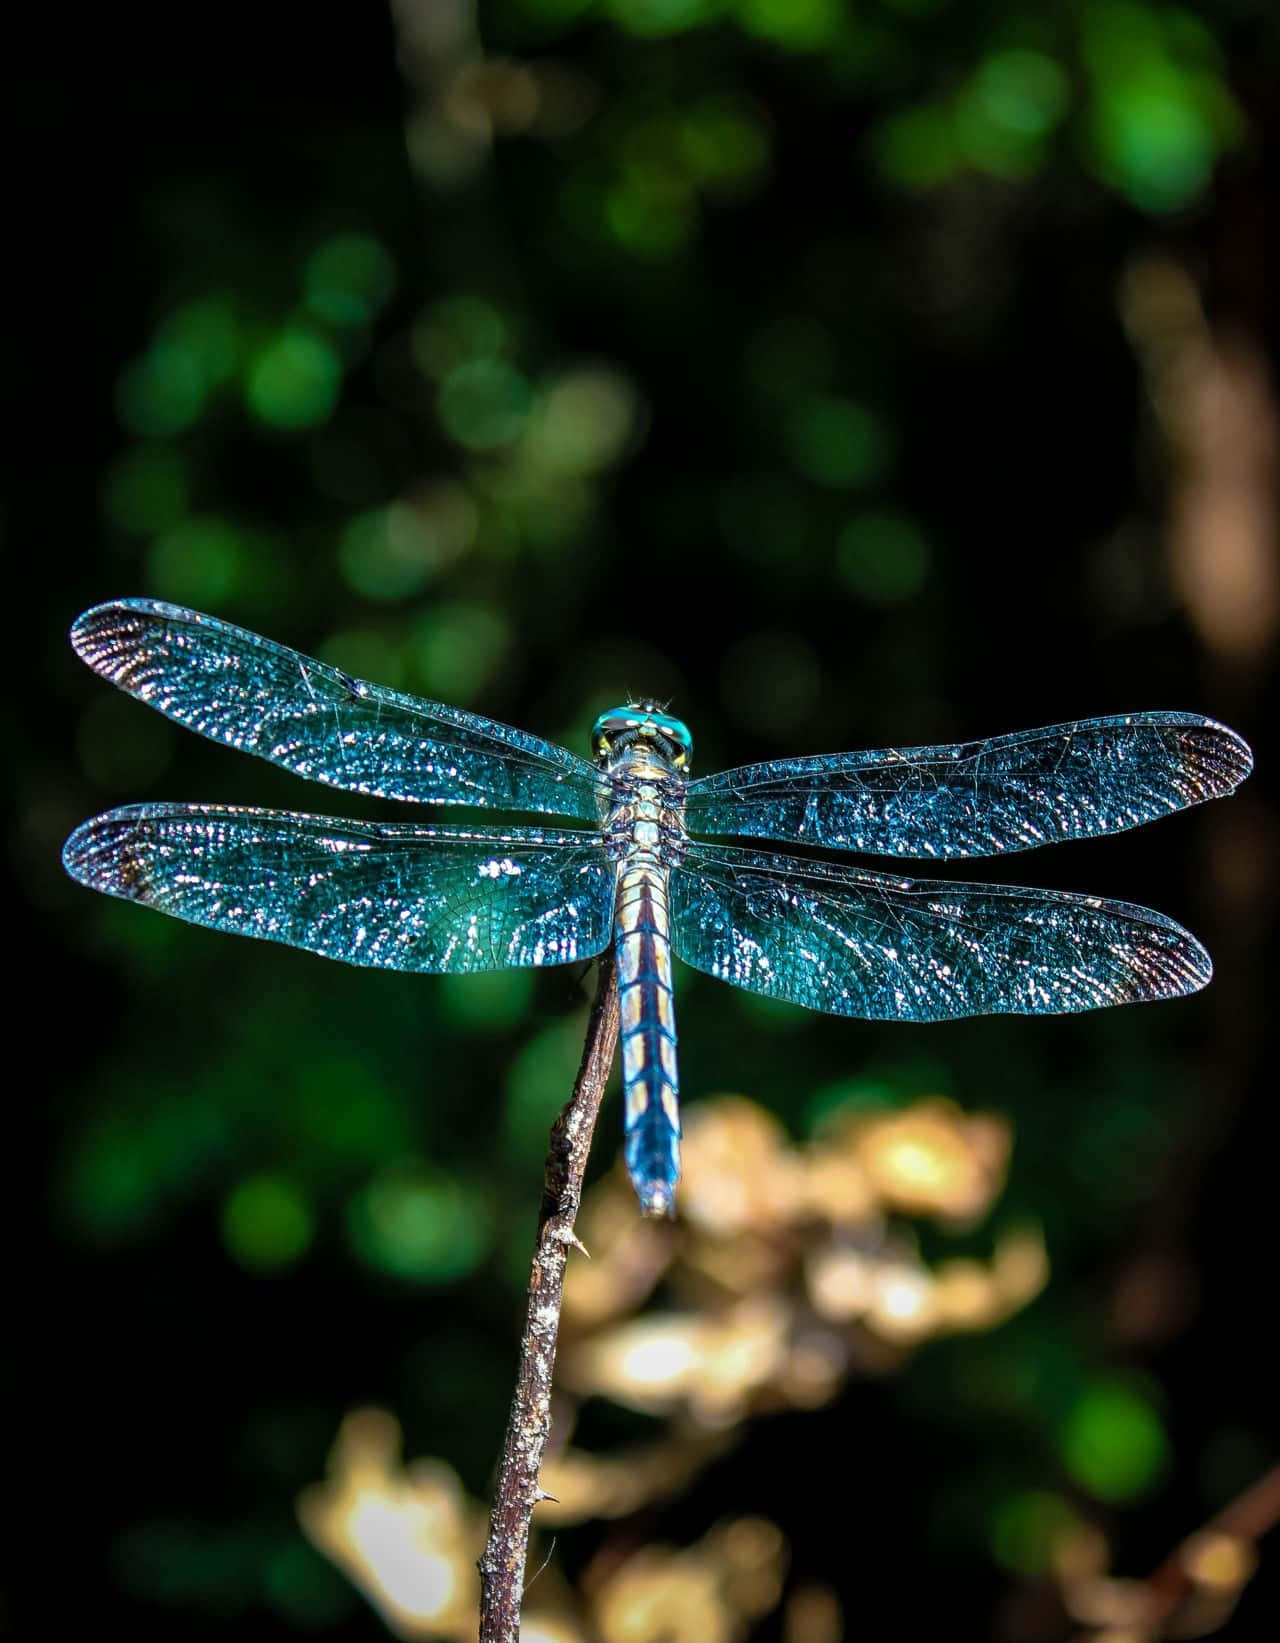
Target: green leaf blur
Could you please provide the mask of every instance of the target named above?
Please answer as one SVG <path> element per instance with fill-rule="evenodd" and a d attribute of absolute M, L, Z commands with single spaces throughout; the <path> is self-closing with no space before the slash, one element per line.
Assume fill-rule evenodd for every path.
<path fill-rule="evenodd" d="M 640 1559 L 661 1559 L 671 1642 L 986 1637 L 1033 1643 L 1130 1622 L 1105 1604 L 1170 1559 L 1273 1464 L 1280 1440 L 1265 1332 L 1272 1268 L 1276 755 L 1266 746 L 1280 618 L 1276 549 L 1280 275 L 1275 106 L 1280 8 L 1124 0 L 533 0 L 347 8 L 340 18 L 232 3 L 199 16 L 194 47 L 140 9 L 26 9 L 39 48 L 18 51 L 11 248 L 11 482 L 2 512 L 15 645 L 8 698 L 14 989 L 8 1104 L 15 1207 L 10 1280 L 37 1303 L 9 1332 L 39 1389 L 13 1409 L 41 1452 L 16 1498 L 40 1550 L 18 1559 L 6 1607 L 53 1635 L 474 1636 L 471 1616 L 395 1615 L 307 1523 L 346 1426 L 377 1407 L 399 1423 L 405 1465 L 333 1514 L 407 1548 L 402 1592 L 468 1588 L 508 1401 L 549 1131 L 579 1065 L 590 965 L 443 978 L 375 972 L 190 927 L 80 890 L 58 863 L 71 828 L 110 806 L 191 801 L 463 827 L 479 818 L 323 788 L 190 733 L 90 676 L 64 644 L 70 620 L 96 601 L 133 594 L 195 606 L 368 679 L 559 740 L 585 758 L 594 715 L 638 694 L 669 702 L 694 732 L 694 774 L 841 748 L 902 748 L 1151 707 L 1203 710 L 1257 739 L 1258 772 L 1237 798 L 1126 836 L 956 866 L 857 857 L 869 871 L 1068 888 L 1158 907 L 1202 937 L 1218 970 L 1202 997 L 1143 1009 L 919 1027 L 837 1020 L 758 998 L 676 965 L 688 1167 L 676 1226 L 641 1225 L 622 1182 L 616 1074 L 596 1131 L 559 1363 L 550 1483 L 528 1601 L 543 1636 L 620 1643 L 608 1591 Z M 1273 1636 L 1280 1602 L 1270 1541 L 1208 1548 L 1222 1635 Z M 458 1534 L 424 1559 L 410 1516 Z M 34 1171 L 18 1122 L 44 1126 Z M 756 1555 L 766 1519 L 784 1550 Z"/>

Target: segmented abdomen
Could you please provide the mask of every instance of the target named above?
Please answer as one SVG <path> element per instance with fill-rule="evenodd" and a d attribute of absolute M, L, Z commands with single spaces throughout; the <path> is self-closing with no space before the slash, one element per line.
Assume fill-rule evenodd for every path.
<path fill-rule="evenodd" d="M 662 1217 L 672 1213 L 674 1188 L 680 1174 L 678 1086 L 666 868 L 643 862 L 626 866 L 620 875 L 615 926 L 624 1086 L 626 1164 L 645 1214 Z"/>

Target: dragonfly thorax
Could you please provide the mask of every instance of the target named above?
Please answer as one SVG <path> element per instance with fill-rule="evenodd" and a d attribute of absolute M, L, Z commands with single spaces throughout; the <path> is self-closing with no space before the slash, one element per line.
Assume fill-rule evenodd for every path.
<path fill-rule="evenodd" d="M 691 763 L 693 747 L 691 734 L 684 722 L 663 712 L 656 703 L 646 699 L 607 711 L 599 716 L 592 729 L 591 742 L 594 755 L 600 764 L 609 765 L 628 749 L 646 749 L 673 770 L 686 774 Z"/>
<path fill-rule="evenodd" d="M 599 763 L 608 775 L 607 788 L 602 794 L 600 817 L 603 831 L 615 860 L 665 869 L 681 858 L 686 840 L 683 817 L 687 765 L 692 751 L 691 736 L 685 724 L 663 713 L 655 703 L 640 701 L 601 715 L 593 729 L 593 746 Z"/>

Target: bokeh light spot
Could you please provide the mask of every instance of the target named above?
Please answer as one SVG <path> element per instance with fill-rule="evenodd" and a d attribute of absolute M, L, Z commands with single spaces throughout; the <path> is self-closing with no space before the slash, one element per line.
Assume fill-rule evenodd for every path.
<path fill-rule="evenodd" d="M 1093 120 L 1094 137 L 1106 168 L 1138 205 L 1157 211 L 1172 210 L 1186 204 L 1205 187 L 1215 154 L 1212 135 L 1204 116 L 1183 96 L 1179 85 L 1160 76 L 1152 76 L 1145 81 L 1111 89 L 1101 99 Z"/>
<path fill-rule="evenodd" d="M 335 1052 L 332 1045 L 325 1045 L 298 1066 L 296 1079 L 290 1085 L 296 1101 L 294 1126 L 299 1134 L 305 1132 L 309 1170 L 323 1170 L 330 1179 L 350 1182 L 354 1173 L 362 1177 L 367 1170 L 404 1156 L 413 1148 L 418 1123 L 401 1091 L 388 1086 L 366 1057 Z"/>
<path fill-rule="evenodd" d="M 743 27 L 747 32 L 787 49 L 797 51 L 814 50 L 832 42 L 839 32 L 844 18 L 844 10 L 841 0 L 738 0 L 738 14 Z"/>
<path fill-rule="evenodd" d="M 510 638 L 508 623 L 502 612 L 493 606 L 475 601 L 455 601 L 432 606 L 415 626 L 411 642 L 414 663 L 420 683 L 430 695 L 457 703 L 470 703 L 497 673 L 506 655 Z"/>
<path fill-rule="evenodd" d="M 705 102 L 687 113 L 678 127 L 678 152 L 690 177 L 704 189 L 724 195 L 741 195 L 750 189 L 767 170 L 772 145 L 768 128 L 758 112 L 739 100 L 723 98 Z"/>
<path fill-rule="evenodd" d="M 437 399 L 438 414 L 445 431 L 462 446 L 475 451 L 491 451 L 511 444 L 519 435 L 531 410 L 532 396 L 528 382 L 514 366 L 498 359 L 475 359 L 454 367 L 442 382 Z"/>
<path fill-rule="evenodd" d="M 1066 1498 L 1049 1491 L 1022 1491 L 1000 1501 L 993 1511 L 990 1526 L 990 1545 L 995 1558 L 1006 1568 L 1018 1574 L 1034 1578 L 1048 1573 L 1052 1567 L 1055 1548 L 1079 1520 Z"/>
<path fill-rule="evenodd" d="M 366 234 L 347 234 L 329 240 L 312 254 L 306 266 L 304 285 L 307 306 L 320 317 L 336 325 L 357 326 L 368 324 L 388 301 L 396 288 L 397 274 L 393 257 L 378 240 Z"/>
<path fill-rule="evenodd" d="M 201 608 L 217 608 L 230 602 L 241 590 L 253 573 L 253 557 L 246 533 L 229 521 L 212 517 L 188 519 L 157 536 L 148 554 L 149 585 L 162 597 Z"/>
<path fill-rule="evenodd" d="M 458 294 L 433 303 L 415 324 L 411 336 L 411 346 L 415 360 L 426 374 L 437 379 L 443 378 L 460 365 L 472 360 L 490 358 L 500 353 L 508 339 L 507 321 L 495 306 L 481 297 L 471 294 Z"/>
<path fill-rule="evenodd" d="M 122 424 L 135 434 L 154 437 L 171 435 L 189 428 L 199 417 L 206 400 L 206 382 L 195 357 L 187 349 L 168 343 L 156 343 L 139 359 L 126 366 L 117 380 L 115 395 L 116 410 Z"/>
<path fill-rule="evenodd" d="M 284 432 L 312 428 L 326 420 L 335 406 L 342 378 L 342 362 L 331 344 L 309 330 L 294 326 L 278 334 L 253 360 L 246 383 L 246 397 L 251 410 L 263 422 Z"/>
<path fill-rule="evenodd" d="M 373 629 L 359 628 L 342 630 L 331 635 L 318 649 L 317 653 L 321 659 L 341 669 L 355 678 L 399 689 L 407 684 L 407 657 L 404 647 L 389 635 Z"/>
<path fill-rule="evenodd" d="M 1179 209 L 1192 202 L 1206 188 L 1216 157 L 1240 137 L 1244 120 L 1225 83 L 1212 40 L 1194 17 L 1178 8 L 1159 9 L 1118 0 L 1097 0 L 1083 15 L 1082 48 L 1095 93 L 1088 111 L 1088 137 L 1093 168 L 1105 181 L 1124 192 L 1140 208 L 1157 214 Z"/>
<path fill-rule="evenodd" d="M 591 474 L 616 463 L 631 438 L 640 414 L 639 398 L 632 383 L 619 372 L 602 366 L 582 367 L 557 378 L 541 393 L 526 431 L 522 449 L 532 463 L 550 475 Z"/>
<path fill-rule="evenodd" d="M 1039 137 L 1054 128 L 1065 115 L 1070 101 L 1070 82 L 1062 67 L 1045 53 L 1028 49 L 1011 49 L 995 53 L 983 63 L 976 78 L 976 93 L 986 114 L 994 123 L 1010 133 L 1027 137 Z"/>
<path fill-rule="evenodd" d="M 182 350 L 192 362 L 206 387 L 211 388 L 230 380 L 239 366 L 243 345 L 240 327 L 230 300 L 226 297 L 213 295 L 184 304 L 166 317 L 158 331 L 158 341 Z"/>
<path fill-rule="evenodd" d="M 385 508 L 369 511 L 352 520 L 343 532 L 338 551 L 339 563 L 346 581 L 356 592 L 373 601 L 396 601 L 419 591 L 437 572 L 447 555 L 430 515 L 409 502 L 396 502 Z"/>
<path fill-rule="evenodd" d="M 887 181 L 901 188 L 914 191 L 930 189 L 950 180 L 960 167 L 961 157 L 951 112 L 948 108 L 925 105 L 900 111 L 888 117 L 873 134 L 872 146 L 875 163 Z"/>
<path fill-rule="evenodd" d="M 66 1193 L 72 1218 L 94 1238 L 126 1239 L 147 1229 L 158 1210 L 162 1190 L 146 1148 L 139 1145 L 134 1126 L 120 1118 L 103 1116 L 81 1135 L 66 1172 Z"/>
<path fill-rule="evenodd" d="M 889 511 L 872 511 L 857 516 L 844 527 L 837 541 L 837 567 L 842 580 L 850 590 L 872 605 L 885 608 L 904 604 L 920 592 L 928 575 L 929 547 L 919 527 L 906 515 Z"/>
<path fill-rule="evenodd" d="M 425 1164 L 407 1162 L 385 1170 L 354 1198 L 349 1208 L 348 1229 L 353 1246 L 369 1264 L 403 1279 L 432 1283 L 450 1283 L 473 1271 L 487 1254 L 493 1233 L 490 1206 L 478 1190 Z"/>
<path fill-rule="evenodd" d="M 1077 1401 L 1066 1421 L 1060 1438 L 1063 1459 L 1071 1478 L 1102 1501 L 1121 1502 L 1141 1494 L 1152 1485 L 1166 1465 L 1169 1451 L 1168 1441 L 1158 1415 L 1147 1398 L 1128 1386 L 1112 1382 L 1094 1382 Z"/>
<path fill-rule="evenodd" d="M 792 409 L 784 425 L 785 442 L 794 467 L 807 478 L 829 488 L 850 489 L 871 483 L 882 476 L 889 465 L 889 442 L 883 422 L 868 406 L 847 398 L 827 394 L 803 400 Z"/>
<path fill-rule="evenodd" d="M 178 450 L 168 443 L 149 442 L 126 451 L 108 468 L 102 492 L 103 512 L 112 524 L 126 531 L 147 532 L 166 528 L 182 517 L 187 501 L 188 489 L 184 462 Z"/>
<path fill-rule="evenodd" d="M 955 99 L 952 111 L 953 131 L 960 150 L 971 165 L 994 176 L 1014 180 L 1033 174 L 1044 157 L 1044 144 L 1041 138 L 1010 125 L 993 113 L 990 99 L 984 95 L 981 81 L 974 80 Z"/>
<path fill-rule="evenodd" d="M 605 200 L 605 221 L 615 241 L 626 250 L 658 261 L 674 257 L 686 248 L 696 233 L 699 216 L 697 199 L 688 180 L 669 168 L 652 164 L 634 163 L 627 166 L 621 180 L 610 189 Z"/>
<path fill-rule="evenodd" d="M 265 1173 L 248 1178 L 237 1185 L 226 1200 L 222 1216 L 223 1241 L 232 1257 L 252 1272 L 267 1273 L 296 1264 L 309 1247 L 315 1234 L 311 1206 L 298 1184 L 283 1174 Z"/>

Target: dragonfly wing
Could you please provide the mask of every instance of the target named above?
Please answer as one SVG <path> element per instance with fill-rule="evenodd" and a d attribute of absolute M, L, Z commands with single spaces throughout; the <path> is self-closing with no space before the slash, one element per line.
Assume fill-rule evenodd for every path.
<path fill-rule="evenodd" d="M 593 766 L 561 747 L 473 714 L 355 679 L 340 670 L 243 629 L 187 609 L 152 600 L 132 599 L 103 604 L 82 614 L 70 631 L 74 649 L 93 670 L 186 727 L 330 786 L 395 799 L 559 815 L 596 823 L 600 776 Z"/>
<path fill-rule="evenodd" d="M 599 834 L 532 829 L 474 830 L 360 822 L 250 808 L 163 804 L 124 807 L 84 823 L 68 840 L 62 856 L 70 875 L 93 889 L 148 905 L 195 924 L 272 940 L 358 965 L 405 971 L 453 973 L 566 963 L 598 954 L 611 938 L 616 870 Z"/>
<path fill-rule="evenodd" d="M 1081 721 L 964 744 L 789 759 L 719 772 L 689 784 L 685 820 L 691 832 L 779 839 L 893 856 L 951 858 L 1000 854 L 1058 841 L 1118 832 L 1233 791 L 1253 767 L 1249 747 L 1233 732 L 1209 719 L 1181 713 L 1157 712 Z"/>
<path fill-rule="evenodd" d="M 983 1014 L 1053 1014 L 1195 992 L 1211 978 L 1210 958 L 1192 935 L 1158 913 L 1141 907 L 1062 892 L 910 879 L 718 846 L 692 844 L 671 880 L 672 939 L 675 951 L 686 963 L 748 990 L 831 1013 L 869 1019 L 927 1021 Z"/>

